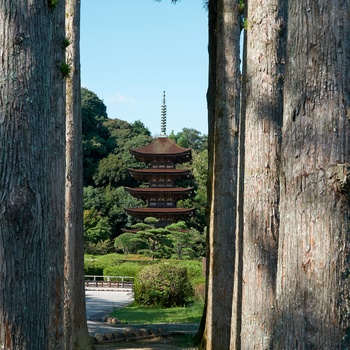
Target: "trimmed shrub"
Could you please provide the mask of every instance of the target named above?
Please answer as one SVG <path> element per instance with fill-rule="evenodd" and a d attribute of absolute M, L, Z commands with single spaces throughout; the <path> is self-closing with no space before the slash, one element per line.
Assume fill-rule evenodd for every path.
<path fill-rule="evenodd" d="M 129 232 L 125 232 L 117 237 L 114 242 L 114 246 L 116 250 L 120 250 L 125 254 L 133 254 L 137 253 L 140 249 L 145 249 L 147 246 L 145 242 L 139 240 L 135 234 Z"/>
<path fill-rule="evenodd" d="M 136 277 L 136 276 L 140 271 L 144 267 L 140 264 L 131 262 L 125 262 L 121 263 L 118 263 L 112 266 L 109 266 L 103 269 L 103 275 L 106 276 L 121 276 Z"/>
<path fill-rule="evenodd" d="M 114 254 L 101 255 L 97 255 L 85 254 L 84 259 L 84 269 L 86 275 L 103 275 L 104 270 L 108 269 L 108 274 L 109 275 L 116 275 L 109 270 L 122 264 L 132 262 L 136 264 L 140 265 L 139 271 L 141 269 L 141 265 L 153 264 L 157 261 L 152 261 L 151 259 L 147 259 L 147 260 L 143 257 L 136 255 L 131 255 L 127 256 L 120 254 L 112 253 Z"/>
<path fill-rule="evenodd" d="M 103 275 L 103 268 L 94 257 L 95 256 L 90 255 L 86 255 L 84 258 L 84 274 L 87 275 Z"/>
<path fill-rule="evenodd" d="M 134 287 L 135 300 L 138 304 L 145 305 L 157 305 L 162 307 L 185 306 L 192 302 L 193 302 L 194 292 L 193 288 L 187 274 L 187 269 L 182 267 L 173 266 L 166 263 L 145 267 L 137 276 Z"/>
<path fill-rule="evenodd" d="M 203 265 L 201 261 L 191 260 L 172 260 L 171 263 L 175 266 L 186 268 L 188 276 L 191 281 L 193 286 L 194 286 L 199 283 L 205 283 L 205 279 Z"/>

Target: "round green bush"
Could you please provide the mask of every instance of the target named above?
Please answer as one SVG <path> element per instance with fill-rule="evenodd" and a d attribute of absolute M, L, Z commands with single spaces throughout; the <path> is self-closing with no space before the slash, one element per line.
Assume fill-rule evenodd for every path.
<path fill-rule="evenodd" d="M 166 263 L 146 267 L 140 271 L 135 281 L 134 292 L 135 301 L 139 304 L 144 305 L 157 305 L 162 307 L 185 306 L 192 302 L 193 302 L 194 292 L 193 288 L 187 274 L 187 269 L 182 267 L 173 266 Z"/>

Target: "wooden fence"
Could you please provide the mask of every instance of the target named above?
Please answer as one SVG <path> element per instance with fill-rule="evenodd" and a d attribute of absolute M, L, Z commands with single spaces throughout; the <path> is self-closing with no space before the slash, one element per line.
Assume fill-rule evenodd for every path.
<path fill-rule="evenodd" d="M 89 275 L 85 275 L 85 288 L 89 290 L 96 290 L 96 289 L 100 290 L 115 289 L 128 290 L 132 291 L 134 286 L 134 277 L 124 276 L 107 276 Z"/>

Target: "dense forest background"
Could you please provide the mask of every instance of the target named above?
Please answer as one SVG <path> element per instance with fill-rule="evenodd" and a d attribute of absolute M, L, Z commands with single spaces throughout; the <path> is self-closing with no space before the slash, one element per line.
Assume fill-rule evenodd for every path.
<path fill-rule="evenodd" d="M 105 104 L 95 93 L 82 87 L 83 158 L 84 208 L 84 237 L 86 253 L 95 254 L 105 254 L 119 249 L 114 243 L 116 238 L 123 234 L 123 229 L 136 224 L 136 220 L 126 214 L 124 208 L 144 206 L 144 202 L 133 197 L 124 190 L 124 186 L 134 187 L 145 185 L 132 178 L 127 169 L 131 167 L 138 168 L 147 166 L 146 164 L 137 162 L 129 152 L 130 148 L 138 147 L 151 142 L 153 138 L 148 128 L 139 120 L 131 124 L 119 119 L 112 119 L 108 117 Z M 179 207 L 195 207 L 195 216 L 188 219 L 185 223 L 187 227 L 187 239 L 200 248 L 196 250 L 197 257 L 205 255 L 206 204 L 207 200 L 206 187 L 208 162 L 207 141 L 207 136 L 194 129 L 184 128 L 176 134 L 172 131 L 168 137 L 181 146 L 192 149 L 192 162 L 180 165 L 192 170 L 193 178 L 177 184 L 182 187 L 193 186 L 195 193 L 193 197 L 178 202 Z M 137 248 L 131 253 L 137 253 Z"/>

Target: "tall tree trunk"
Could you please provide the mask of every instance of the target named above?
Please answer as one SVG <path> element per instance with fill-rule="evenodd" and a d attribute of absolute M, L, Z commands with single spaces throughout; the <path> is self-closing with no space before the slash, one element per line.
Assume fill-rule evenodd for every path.
<path fill-rule="evenodd" d="M 250 0 L 247 4 L 247 14 L 246 55 L 244 81 L 245 130 L 244 157 L 244 192 L 243 227 L 243 255 L 242 300 L 241 349 L 267 349 L 273 329 L 273 318 L 275 307 L 275 295 L 279 224 L 279 204 L 280 188 L 279 179 L 281 136 L 283 108 L 283 80 L 286 15 L 285 1 L 275 0 Z"/>
<path fill-rule="evenodd" d="M 210 62 L 208 98 L 209 124 L 209 201 L 210 205 L 209 214 L 209 224 L 208 289 L 206 316 L 206 324 L 201 349 L 230 349 L 232 303 L 233 297 L 235 257 L 235 240 L 238 145 L 238 123 L 240 102 L 239 42 L 240 32 L 240 20 L 238 10 L 238 0 L 209 0 L 209 7 L 210 32 L 209 36 Z"/>
<path fill-rule="evenodd" d="M 288 37 L 282 151 L 283 171 L 281 183 L 281 215 L 277 281 L 277 297 L 279 317 L 276 323 L 276 336 L 270 347 L 277 349 L 346 349 L 350 347 L 350 232 L 349 184 L 350 168 L 350 124 L 350 94 L 349 90 L 350 74 L 350 2 L 343 0 L 332 2 L 325 0 L 312 1 L 302 0 L 289 0 L 288 19 Z"/>
<path fill-rule="evenodd" d="M 65 115 L 64 82 L 61 71 L 61 64 L 64 60 L 64 50 L 62 46 L 64 35 L 64 2 L 60 2 L 54 7 L 50 1 L 29 0 L 0 0 L 0 55 L 1 59 L 0 82 L 0 248 L 0 349 L 63 349 L 63 290 L 64 232 L 64 185 L 65 163 Z"/>
<path fill-rule="evenodd" d="M 80 65 L 80 54 L 79 50 L 80 36 L 80 0 L 66 0 L 66 36 L 69 44 L 66 49 L 66 61 L 70 68 L 70 74 L 66 80 L 66 191 L 65 202 L 66 206 L 65 217 L 65 344 L 67 350 L 87 350 L 92 348 L 87 326 L 85 303 L 84 276 L 84 255 L 83 232 L 83 186 L 82 161 L 83 157 L 82 144 L 81 92 Z"/>
<path fill-rule="evenodd" d="M 213 175 L 213 168 L 209 165 L 212 161 L 213 147 L 213 137 L 210 128 L 213 122 L 215 108 L 214 97 L 215 97 L 216 81 L 215 73 L 216 57 L 213 53 L 216 53 L 216 39 L 215 32 L 217 15 L 216 14 L 216 1 L 207 2 L 208 9 L 208 51 L 210 55 L 208 71 L 208 82 L 207 99 L 208 117 L 208 166 L 207 189 L 207 203 L 206 212 L 207 222 L 209 222 L 209 211 L 211 196 L 212 196 L 211 189 L 212 189 L 211 182 Z M 207 307 L 209 291 L 209 286 L 206 282 L 205 298 L 204 309 L 198 331 L 195 337 L 195 345 L 201 345 L 200 348 L 205 348 L 205 341 L 204 337 L 207 314 Z M 209 263 L 210 259 L 209 238 L 209 230 L 206 228 L 206 248 L 205 271 L 206 279 L 208 282 L 209 276 Z"/>

